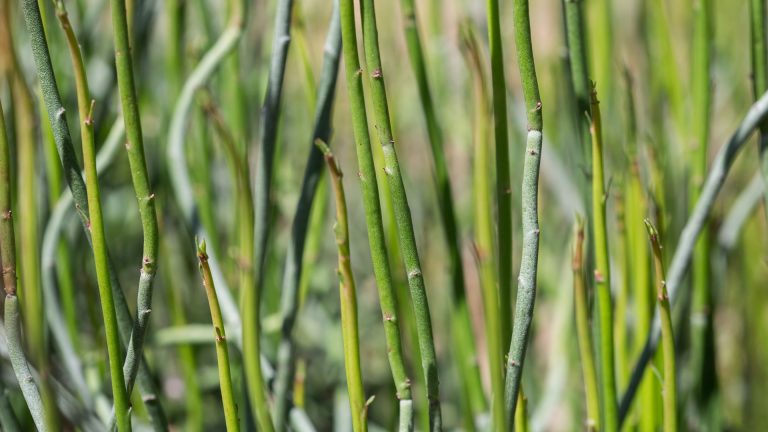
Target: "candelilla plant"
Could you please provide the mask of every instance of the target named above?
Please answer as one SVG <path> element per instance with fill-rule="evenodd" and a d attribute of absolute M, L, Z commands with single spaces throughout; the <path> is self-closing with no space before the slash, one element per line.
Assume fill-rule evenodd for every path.
<path fill-rule="evenodd" d="M 157 431 L 480 430 L 768 430 L 760 389 L 768 385 L 768 327 L 765 323 L 768 225 L 765 216 L 768 104 L 768 40 L 764 0 L 750 0 L 745 8 L 720 7 L 714 2 L 563 0 L 559 7 L 526 1 L 398 0 L 394 7 L 377 0 L 167 1 L 163 8 L 145 0 L 0 0 L 0 264 L 4 289 L 0 357 L 0 430 Z"/>

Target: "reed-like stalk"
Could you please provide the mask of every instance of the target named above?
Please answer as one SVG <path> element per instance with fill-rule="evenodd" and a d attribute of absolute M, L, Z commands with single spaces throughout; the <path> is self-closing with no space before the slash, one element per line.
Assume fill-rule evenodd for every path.
<path fill-rule="evenodd" d="M 122 353 L 118 336 L 117 322 L 109 275 L 106 241 L 96 167 L 96 153 L 93 126 L 93 109 L 95 101 L 91 100 L 86 71 L 82 55 L 63 2 L 57 1 L 56 6 L 58 19 L 65 35 L 76 82 L 78 109 L 80 122 L 81 140 L 89 213 L 90 227 L 97 279 L 104 317 L 105 326 L 113 336 L 107 338 L 107 346 L 109 355 L 110 371 L 113 386 L 114 406 L 116 421 L 119 430 L 130 430 L 129 397 L 130 390 L 126 391 L 126 381 L 131 379 L 121 373 Z"/>
<path fill-rule="evenodd" d="M 517 404 L 518 407 L 515 414 L 514 425 L 514 430 L 518 432 L 528 432 L 529 430 L 528 414 L 527 413 L 528 409 L 527 404 L 527 399 L 521 387 L 520 393 L 519 391 L 518 395 Z"/>
<path fill-rule="evenodd" d="M 512 269 L 512 196 L 509 157 L 506 77 L 505 78 L 503 45 L 500 26 L 499 0 L 487 0 L 487 13 L 488 37 L 491 71 L 491 79 L 495 151 L 496 181 L 497 244 L 498 256 L 497 270 L 498 274 L 498 298 L 500 314 L 499 329 L 502 347 L 510 342 L 512 327 L 511 301 Z M 493 406 L 502 402 L 500 393 Z M 502 423 L 496 427 L 505 427 Z"/>
<path fill-rule="evenodd" d="M 593 236 L 595 251 L 595 268 L 594 273 L 596 305 L 598 309 L 599 343 L 601 402 L 602 410 L 601 426 L 605 430 L 610 431 L 618 429 L 617 405 L 615 376 L 615 371 L 612 304 L 610 288 L 611 282 L 606 217 L 606 202 L 608 198 L 605 189 L 605 179 L 603 165 L 603 147 L 601 118 L 596 89 L 592 87 L 591 98 L 592 169 L 592 196 Z"/>
<path fill-rule="evenodd" d="M 667 294 L 661 242 L 658 231 L 647 218 L 645 224 L 652 247 L 654 260 L 656 294 L 661 320 L 661 332 L 663 363 L 663 373 L 662 377 L 663 383 L 663 432 L 677 432 L 677 393 L 674 338 L 669 298 Z"/>
<path fill-rule="evenodd" d="M 681 282 L 685 276 L 692 256 L 696 241 L 708 218 L 718 194 L 737 155 L 751 135 L 768 116 L 768 94 L 764 94 L 761 98 L 752 105 L 740 124 L 728 141 L 718 152 L 711 164 L 699 198 L 681 233 L 667 274 L 666 285 L 670 302 L 674 301 Z M 647 337 L 644 349 L 636 363 L 627 389 L 622 398 L 620 413 L 620 418 L 624 420 L 633 399 L 645 367 L 655 351 L 661 331 L 657 315 L 653 326 Z"/>
<path fill-rule="evenodd" d="M 491 419 L 493 429 L 499 431 L 505 430 L 504 401 L 504 381 L 503 348 L 500 322 L 501 309 L 499 301 L 494 243 L 492 188 L 488 174 L 491 169 L 491 154 L 488 125 L 491 115 L 489 111 L 490 101 L 487 89 L 486 72 L 478 38 L 472 29 L 471 24 L 467 23 L 462 28 L 462 40 L 465 56 L 472 75 L 473 109 L 473 198 L 474 242 L 483 302 L 483 310 L 491 391 Z"/>
<path fill-rule="evenodd" d="M 471 322 L 467 306 L 461 253 L 460 232 L 457 221 L 453 195 L 445 155 L 445 142 L 442 128 L 439 122 L 430 88 L 426 62 L 419 29 L 417 11 L 414 0 L 401 0 L 400 4 L 409 58 L 416 82 L 429 140 L 434 173 L 434 178 L 442 229 L 449 255 L 449 267 L 451 276 L 453 309 L 452 315 L 456 328 L 452 333 L 454 355 L 458 360 L 459 379 L 462 385 L 465 422 L 465 426 L 470 430 L 475 427 L 472 418 L 477 412 L 473 411 L 473 406 L 484 404 L 479 372 L 474 359 L 476 355 L 474 343 L 469 337 L 471 332 L 457 330 L 461 326 L 471 330 Z"/>
<path fill-rule="evenodd" d="M 291 242 L 289 243 L 282 282 L 281 299 L 282 324 L 276 387 L 277 398 L 282 396 L 283 385 L 291 386 L 294 381 L 295 363 L 295 347 L 293 337 L 293 330 L 300 303 L 300 285 L 305 244 L 311 215 L 320 176 L 322 172 L 323 158 L 322 152 L 312 144 L 309 149 L 309 154 L 302 181 L 301 190 L 291 230 Z M 341 38 L 338 8 L 338 2 L 335 0 L 324 50 L 323 67 L 317 92 L 312 142 L 318 140 L 329 142 L 331 135 L 333 106 L 341 52 Z"/>
<path fill-rule="evenodd" d="M 443 426 L 440 406 L 438 372 L 429 306 L 415 236 L 412 220 L 395 146 L 380 54 L 374 0 L 359 0 L 359 6 L 362 18 L 362 32 L 368 80 L 371 88 L 374 123 L 383 152 L 385 165 L 384 169 L 391 194 L 401 253 L 407 276 L 416 326 L 422 366 L 425 381 L 429 410 L 430 430 L 440 430 Z"/>
<path fill-rule="evenodd" d="M 362 381 L 360 361 L 356 291 L 354 276 L 352 271 L 349 241 L 349 231 L 347 215 L 347 207 L 342 178 L 342 172 L 328 146 L 318 139 L 317 144 L 322 151 L 329 171 L 336 204 L 336 223 L 334 228 L 338 253 L 339 290 L 341 309 L 342 332 L 344 349 L 345 367 L 353 427 L 354 432 L 363 432 L 368 430 L 366 415 L 367 409 Z"/>
<path fill-rule="evenodd" d="M 126 0 L 110 0 L 111 9 L 117 77 L 127 141 L 126 145 L 132 181 L 136 196 L 141 220 L 143 235 L 143 254 L 138 287 L 136 316 L 123 368 L 126 386 L 130 395 L 142 355 L 143 345 L 151 311 L 152 285 L 157 270 L 158 248 L 158 227 L 155 206 L 155 195 L 151 190 L 144 149 L 143 138 L 133 67 L 133 55 L 131 50 L 130 35 L 126 13 Z"/>
<path fill-rule="evenodd" d="M 714 335 L 713 328 L 714 304 L 712 296 L 711 270 L 710 259 L 711 243 L 708 230 L 704 228 L 695 246 L 692 267 L 693 296 L 691 307 L 691 370 L 693 398 L 694 405 L 699 413 L 705 414 L 715 394 L 717 386 L 717 376 L 715 368 Z M 693 148 L 690 173 L 689 208 L 694 206 L 707 171 L 712 91 L 711 79 L 712 35 L 712 8 L 710 0 L 700 0 L 694 4 L 694 26 L 692 70 L 692 90 L 693 94 L 691 136 Z M 714 429 L 720 429 L 716 425 L 710 425 Z"/>
<path fill-rule="evenodd" d="M 42 432 L 49 430 L 47 426 L 43 401 L 37 386 L 31 375 L 30 368 L 23 350 L 21 335 L 21 318 L 19 314 L 19 304 L 17 293 L 16 253 L 11 200 L 11 166 L 9 146 L 3 110 L 0 103 L 0 268 L 2 268 L 3 285 L 5 290 L 4 321 L 8 352 L 12 367 L 33 420 L 38 430 Z"/>
<path fill-rule="evenodd" d="M 354 0 L 340 0 L 340 7 L 342 46 L 348 92 L 359 172 L 368 238 L 383 318 L 389 363 L 400 404 L 400 430 L 413 430 L 413 416 L 410 383 L 406 373 L 399 331 L 399 324 L 391 273 L 386 247 L 381 208 L 366 114 L 363 90 L 363 79 L 359 59 L 354 10 Z"/>
<path fill-rule="evenodd" d="M 749 5 L 750 19 L 751 61 L 751 72 L 754 98 L 757 99 L 768 89 L 768 49 L 766 38 L 768 35 L 766 25 L 766 6 L 764 2 L 760 0 L 751 0 Z M 758 139 L 759 162 L 760 170 L 763 176 L 764 182 L 768 185 L 768 122 L 764 122 L 760 127 L 760 135 Z M 768 206 L 768 186 L 764 192 L 764 201 Z"/>
<path fill-rule="evenodd" d="M 224 323 L 208 261 L 204 239 L 197 247 L 197 255 L 199 263 L 199 267 L 209 306 L 212 320 L 215 340 L 220 386 L 227 432 L 239 432 L 239 422 L 232 384 L 226 335 Z"/>
<path fill-rule="evenodd" d="M 574 231 L 574 243 L 572 251 L 573 291 L 577 336 L 582 369 L 586 401 L 586 415 L 585 428 L 589 431 L 600 431 L 599 414 L 599 401 L 598 386 L 592 340 L 589 322 L 589 306 L 586 288 L 584 270 L 584 223 L 578 216 Z"/>
<path fill-rule="evenodd" d="M 507 359 L 505 389 L 505 409 L 507 422 L 511 425 L 514 418 L 531 324 L 533 320 L 534 307 L 536 292 L 540 232 L 538 218 L 538 197 L 539 175 L 542 147 L 542 133 L 543 127 L 542 106 L 533 53 L 528 0 L 514 0 L 513 7 L 514 34 L 527 119 L 527 135 L 523 167 L 521 215 L 523 240 L 512 339 Z"/>
<path fill-rule="evenodd" d="M 566 42 L 568 49 L 568 57 L 570 68 L 570 78 L 576 105 L 576 123 L 579 127 L 580 147 L 583 157 L 584 169 L 589 165 L 590 155 L 589 123 L 584 114 L 590 111 L 589 71 L 586 51 L 587 47 L 584 34 L 583 0 L 563 0 L 566 32 Z M 584 181 L 583 193 L 588 196 L 589 190 Z"/>
<path fill-rule="evenodd" d="M 66 120 L 65 109 L 62 104 L 52 65 L 41 17 L 37 2 L 33 0 L 26 0 L 22 3 L 25 22 L 30 39 L 36 69 L 48 115 L 65 177 L 82 226 L 87 239 L 92 244 L 88 214 L 88 203 L 85 183 L 82 178 Z M 113 265 L 107 261 L 115 305 L 120 340 L 125 346 L 129 339 L 133 321 Z M 158 393 L 145 365 L 140 365 L 139 382 L 141 392 L 154 426 L 162 430 L 167 429 L 164 413 L 158 399 Z"/>
<path fill-rule="evenodd" d="M 241 304 L 243 311 L 243 346 L 246 357 L 246 376 L 250 381 L 258 372 L 258 333 L 252 332 L 258 328 L 258 312 L 260 301 L 259 296 L 265 280 L 267 246 L 270 229 L 270 216 L 272 189 L 272 173 L 275 162 L 275 151 L 286 62 L 291 37 L 290 31 L 293 0 L 280 0 L 277 4 L 275 19 L 272 50 L 269 67 L 267 87 L 261 112 L 257 156 L 257 166 L 254 184 L 255 202 L 254 200 L 255 244 L 254 262 L 256 278 L 255 288 L 243 293 Z M 275 399 L 274 414 L 275 430 L 284 431 L 288 415 L 290 397 L 289 392 L 292 386 L 293 354 L 283 349 L 278 354 L 277 376 L 274 386 Z M 249 384 L 249 392 L 256 391 L 255 384 L 252 380 Z M 292 317 L 283 317 L 283 321 L 293 319 Z"/>

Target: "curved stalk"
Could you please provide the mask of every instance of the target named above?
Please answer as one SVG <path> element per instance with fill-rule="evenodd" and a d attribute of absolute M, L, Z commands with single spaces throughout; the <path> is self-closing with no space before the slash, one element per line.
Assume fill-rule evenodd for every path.
<path fill-rule="evenodd" d="M 475 427 L 472 418 L 482 410 L 485 403 L 478 369 L 474 360 L 476 353 L 474 342 L 469 338 L 470 332 L 458 328 L 472 329 L 472 325 L 468 311 L 465 291 L 464 274 L 461 255 L 460 232 L 458 225 L 444 148 L 445 142 L 441 126 L 438 120 L 430 88 L 426 62 L 422 46 L 414 0 L 400 0 L 410 63 L 414 73 L 429 140 L 434 172 L 435 189 L 437 194 L 443 233 L 449 254 L 452 289 L 454 331 L 452 335 L 455 356 L 458 360 L 459 379 L 462 385 L 465 410 L 465 427 L 471 430 Z"/>
<path fill-rule="evenodd" d="M 429 306 L 408 202 L 394 143 L 379 48 L 375 9 L 373 0 L 359 0 L 362 19 L 362 30 L 366 63 L 371 91 L 375 125 L 383 152 L 385 164 L 384 170 L 391 194 L 403 262 L 406 270 L 414 314 L 429 407 L 430 430 L 440 430 L 442 426 L 437 365 Z"/>
<path fill-rule="evenodd" d="M 359 61 L 353 0 L 340 0 L 341 29 L 343 54 L 345 66 L 347 88 L 349 96 L 355 145 L 356 150 L 368 238 L 383 318 L 389 362 L 400 405 L 400 417 L 399 422 L 400 430 L 413 430 L 413 420 L 410 381 L 406 374 L 402 350 L 392 277 L 385 244 L 385 237 L 370 138 L 368 129 L 363 90 L 362 74 Z"/>
<path fill-rule="evenodd" d="M 589 311 L 584 272 L 584 261 L 583 257 L 584 245 L 584 225 L 581 218 L 577 218 L 575 229 L 575 239 L 572 254 L 572 259 L 574 302 L 576 321 L 576 329 L 584 383 L 586 400 L 586 417 L 585 426 L 588 431 L 600 431 L 599 414 L 599 396 L 592 340 L 589 323 Z"/>
<path fill-rule="evenodd" d="M 213 324 L 218 366 L 220 385 L 225 418 L 226 428 L 228 432 L 235 432 L 239 431 L 239 423 L 234 395 L 232 385 L 225 328 L 213 280 L 208 262 L 205 242 L 204 240 L 197 247 L 197 255 L 199 262 L 199 267 L 209 306 Z"/>
<path fill-rule="evenodd" d="M 658 231 L 647 218 L 645 224 L 652 247 L 654 259 L 656 294 L 660 313 L 663 362 L 663 418 L 664 432 L 677 432 L 677 393 L 674 338 L 669 298 L 667 294 L 661 243 Z"/>
<path fill-rule="evenodd" d="M 282 390 L 294 382 L 295 362 L 295 349 L 293 337 L 293 330 L 300 303 L 300 285 L 302 274 L 302 266 L 307 233 L 318 184 L 322 172 L 323 154 L 313 143 L 318 140 L 325 142 L 330 141 L 333 108 L 341 48 L 341 38 L 338 8 L 338 1 L 334 1 L 331 21 L 325 43 L 323 65 L 316 100 L 313 136 L 306 167 L 303 176 L 300 195 L 291 229 L 291 240 L 289 244 L 283 275 L 281 302 L 282 319 L 278 369 L 276 387 L 276 394 L 280 397 Z"/>
<path fill-rule="evenodd" d="M 356 292 L 355 283 L 351 265 L 351 261 L 349 241 L 349 230 L 347 216 L 347 207 L 341 171 L 328 147 L 324 142 L 317 140 L 317 144 L 322 151 L 329 171 L 336 204 L 336 219 L 335 232 L 338 251 L 338 270 L 340 282 L 339 287 L 345 366 L 353 428 L 355 432 L 362 432 L 367 431 L 366 413 L 367 409 L 362 381 L 360 362 Z"/>
<path fill-rule="evenodd" d="M 531 324 L 533 316 L 537 282 L 538 254 L 539 248 L 538 199 L 539 172 L 542 147 L 542 131 L 543 127 L 542 108 L 532 47 L 528 0 L 516 0 L 513 4 L 513 13 L 518 61 L 527 116 L 528 129 L 524 160 L 522 188 L 522 224 L 523 242 L 512 338 L 507 361 L 505 389 L 505 407 L 507 424 L 511 424 L 514 418 L 517 399 Z"/>
<path fill-rule="evenodd" d="M 21 321 L 18 302 L 15 251 L 15 239 L 11 206 L 11 194 L 10 155 L 2 106 L 0 103 L 0 266 L 2 273 L 5 298 L 4 321 L 8 352 L 14 372 L 36 427 L 40 432 L 48 430 L 45 417 L 45 411 L 39 390 L 32 377 L 29 366 L 24 353 L 21 337 Z"/>
<path fill-rule="evenodd" d="M 674 301 L 678 289 L 687 271 L 697 239 L 707 220 L 718 194 L 737 155 L 751 135 L 768 116 L 768 92 L 753 104 L 734 133 L 726 144 L 720 149 L 712 163 L 698 200 L 680 235 L 667 275 L 666 285 L 670 302 Z M 638 386 L 643 371 L 655 351 L 661 331 L 659 319 L 657 311 L 654 321 L 654 325 L 647 337 L 644 349 L 636 363 L 627 389 L 622 398 L 620 414 L 621 420 L 625 418 Z"/>

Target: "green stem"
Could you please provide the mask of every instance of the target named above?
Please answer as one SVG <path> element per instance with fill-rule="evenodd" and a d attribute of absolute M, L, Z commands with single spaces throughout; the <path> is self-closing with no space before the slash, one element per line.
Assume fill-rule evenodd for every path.
<path fill-rule="evenodd" d="M 341 314 L 345 364 L 353 428 L 354 432 L 361 432 L 368 431 L 366 413 L 367 409 L 361 374 L 359 344 L 356 291 L 354 278 L 351 265 L 351 259 L 349 241 L 349 231 L 347 215 L 347 207 L 342 178 L 342 173 L 330 150 L 324 142 L 318 140 L 317 142 L 323 153 L 329 170 L 336 206 L 336 221 L 335 230 L 338 253 L 339 292 L 341 305 Z"/>
<path fill-rule="evenodd" d="M 497 284 L 496 262 L 494 258 L 493 237 L 493 208 L 490 183 L 488 173 L 491 168 L 491 160 L 488 125 L 490 116 L 488 109 L 489 101 L 481 51 L 479 41 L 468 23 L 463 28 L 463 42 L 466 48 L 467 62 L 472 72 L 474 101 L 473 138 L 474 153 L 473 162 L 473 199 L 475 234 L 475 244 L 482 292 L 486 339 L 490 374 L 492 399 L 491 403 L 493 430 L 500 431 L 505 430 L 504 395 L 504 356 L 501 329 L 501 314 Z"/>
<path fill-rule="evenodd" d="M 766 7 L 764 2 L 760 0 L 750 0 L 750 26 L 751 48 L 751 70 L 752 74 L 754 98 L 757 99 L 768 89 L 768 48 L 766 45 L 767 28 L 766 27 Z M 760 127 L 760 134 L 758 139 L 759 161 L 760 171 L 767 186 L 768 184 L 768 122 L 763 122 Z M 768 187 L 765 187 L 764 200 L 768 206 Z"/>
<path fill-rule="evenodd" d="M 654 260 L 656 293 L 661 319 L 661 331 L 663 362 L 663 426 L 664 432 L 677 432 L 677 393 L 674 338 L 669 298 L 667 294 L 661 242 L 658 231 L 647 218 L 645 224 L 652 247 Z"/>
<path fill-rule="evenodd" d="M 460 232 L 456 218 L 454 202 L 445 154 L 443 133 L 436 113 L 427 73 L 427 67 L 419 31 L 417 14 L 414 0 L 401 0 L 400 4 L 404 23 L 406 40 L 410 62 L 415 77 L 429 140 L 434 171 L 434 178 L 444 237 L 448 250 L 452 283 L 453 311 L 452 315 L 457 324 L 471 330 L 471 321 L 467 312 L 464 277 L 461 255 Z M 477 367 L 471 365 L 476 353 L 473 341 L 453 331 L 453 339 L 455 343 L 455 355 L 459 361 L 460 379 L 464 392 L 464 406 L 469 407 L 464 413 L 469 421 L 465 422 L 468 428 L 474 428 L 472 417 L 479 412 L 472 412 L 472 389 L 481 389 L 480 375 Z"/>
<path fill-rule="evenodd" d="M 599 403 L 598 386 L 592 340 L 589 323 L 589 311 L 584 272 L 584 261 L 583 257 L 584 245 L 584 230 L 583 221 L 578 217 L 575 227 L 575 238 L 572 256 L 574 302 L 577 336 L 580 356 L 582 364 L 582 369 L 586 399 L 586 419 L 585 426 L 588 431 L 600 431 L 599 414 Z"/>
<path fill-rule="evenodd" d="M 358 54 L 354 9 L 354 0 L 340 0 L 341 29 L 343 54 L 345 65 L 346 79 L 359 172 L 368 238 L 375 277 L 377 284 L 383 318 L 389 363 L 400 403 L 400 430 L 412 430 L 413 425 L 412 409 L 402 409 L 412 407 L 410 381 L 406 374 L 399 331 L 399 325 L 391 272 L 386 249 L 379 192 L 376 183 L 376 176 L 366 114 L 362 74 Z"/>
<path fill-rule="evenodd" d="M 131 336 L 123 369 L 128 392 L 131 392 L 141 359 L 144 339 L 151 311 L 152 285 L 157 267 L 158 237 L 158 227 L 155 206 L 155 194 L 151 192 L 147 164 L 145 157 L 141 122 L 134 78 L 129 29 L 126 16 L 126 0 L 111 0 L 112 23 L 114 35 L 115 57 L 118 84 L 127 140 L 126 145 L 132 180 L 137 199 L 143 233 L 143 255 L 138 288 L 136 318 Z"/>
<path fill-rule="evenodd" d="M 507 362 L 505 390 L 505 408 L 508 425 L 513 421 L 530 329 L 533 318 L 537 281 L 539 242 L 540 233 L 538 219 L 538 195 L 539 175 L 542 147 L 542 131 L 543 127 L 542 108 L 532 46 L 528 0 L 516 0 L 513 4 L 513 13 L 517 54 L 527 117 L 527 139 L 525 151 L 522 186 L 522 225 L 523 241 L 513 331 Z"/>
<path fill-rule="evenodd" d="M 527 398 L 521 388 L 518 394 L 517 404 L 518 408 L 516 411 L 514 420 L 515 430 L 518 432 L 528 432 L 529 430 L 528 417 L 527 410 Z"/>
<path fill-rule="evenodd" d="M 508 123 L 506 98 L 507 94 L 505 79 L 503 45 L 500 27 L 499 0 L 487 0 L 487 14 L 489 46 L 491 69 L 491 78 L 495 148 L 496 176 L 497 233 L 498 261 L 497 265 L 498 277 L 498 298 L 500 314 L 499 331 L 502 346 L 510 342 L 512 327 L 511 300 L 512 265 L 512 212 L 510 168 L 509 164 Z M 494 402 L 494 406 L 502 403 L 501 389 L 493 392 L 497 398 Z M 505 427 L 498 417 L 496 429 Z"/>
<path fill-rule="evenodd" d="M 429 306 L 415 238 L 413 224 L 396 151 L 386 93 L 383 70 L 380 57 L 377 24 L 373 0 L 360 0 L 359 4 L 362 17 L 362 30 L 366 63 L 371 90 L 375 125 L 384 156 L 385 166 L 384 170 L 390 190 L 399 237 L 400 248 L 407 276 L 416 325 L 429 408 L 430 426 L 431 430 L 440 430 L 442 426 L 437 365 Z"/>
<path fill-rule="evenodd" d="M 294 326 L 300 303 L 300 285 L 305 244 L 313 205 L 322 169 L 323 157 L 322 152 L 312 144 L 310 148 L 307 164 L 303 176 L 300 194 L 291 230 L 291 239 L 288 248 L 282 283 L 281 308 L 282 315 L 281 340 L 278 350 L 279 360 L 276 387 L 276 394 L 280 397 L 294 381 L 295 364 L 295 347 L 293 337 Z M 331 137 L 332 115 L 341 48 L 341 38 L 338 8 L 338 3 L 334 2 L 331 21 L 326 39 L 323 64 L 316 100 L 314 124 L 312 142 L 319 140 L 327 143 Z"/>
<path fill-rule="evenodd" d="M 90 98 L 90 92 L 82 54 L 68 18 L 63 2 L 57 2 L 57 16 L 65 33 L 76 82 L 79 119 L 81 123 L 81 138 L 89 212 L 90 227 L 96 271 L 107 337 L 107 343 L 114 398 L 116 420 L 119 430 L 130 430 L 130 420 L 128 396 L 131 390 L 126 391 L 125 382 L 128 378 L 122 375 L 120 365 L 122 355 L 109 275 L 107 250 L 96 167 L 95 148 L 92 116 L 94 103 Z"/>
<path fill-rule="evenodd" d="M 197 247 L 197 255 L 199 262 L 199 267 L 209 306 L 213 325 L 217 357 L 221 394 L 227 432 L 239 432 L 239 423 L 236 404 L 232 385 L 226 336 L 223 319 L 208 261 L 208 257 L 204 240 Z"/>
<path fill-rule="evenodd" d="M 28 363 L 23 351 L 21 336 L 21 323 L 17 293 L 17 284 L 15 250 L 15 239 L 12 214 L 11 193 L 10 153 L 3 110 L 0 103 L 0 266 L 2 270 L 3 284 L 6 296 L 5 300 L 4 321 L 8 352 L 14 372 L 37 429 L 42 432 L 48 430 L 45 415 L 45 411 L 39 390 L 32 377 Z"/>
<path fill-rule="evenodd" d="M 606 205 L 607 197 L 605 189 L 605 181 L 603 165 L 603 149 L 601 116 L 596 91 L 593 86 L 591 97 L 592 169 L 592 194 L 593 230 L 596 266 L 594 272 L 600 341 L 599 347 L 602 414 L 601 423 L 604 430 L 609 431 L 617 430 L 618 426 L 615 375 L 614 346 L 612 308 L 611 295 L 610 291 L 611 283 L 606 217 Z"/>

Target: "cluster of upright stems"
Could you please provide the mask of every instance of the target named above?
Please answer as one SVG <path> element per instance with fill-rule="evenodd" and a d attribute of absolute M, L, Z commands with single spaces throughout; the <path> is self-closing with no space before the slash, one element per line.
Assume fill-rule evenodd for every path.
<path fill-rule="evenodd" d="M 0 103 L 0 265 L 5 295 L 3 317 L 8 357 L 34 426 L 41 431 L 59 430 L 66 420 L 81 430 L 130 431 L 138 418 L 132 396 L 138 392 L 153 430 L 170 430 L 157 381 L 144 355 L 152 308 L 154 279 L 166 257 L 172 268 L 193 250 L 173 247 L 191 237 L 212 324 L 206 341 L 215 347 L 220 398 L 227 431 L 254 428 L 263 431 L 315 431 L 303 404 L 297 323 L 314 261 L 306 257 L 318 251 L 326 202 L 325 175 L 333 191 L 340 325 L 349 409 L 354 432 L 368 431 L 370 403 L 363 369 L 357 287 L 353 272 L 350 216 L 341 165 L 331 148 L 337 80 L 342 59 L 356 165 L 354 182 L 359 186 L 396 410 L 397 431 L 444 430 L 444 421 L 458 416 L 442 408 L 437 339 L 428 294 L 427 283 L 405 180 L 411 146 L 398 146 L 383 62 L 374 0 L 334 0 L 317 84 L 307 54 L 302 52 L 313 124 L 305 142 L 306 163 L 282 267 L 275 353 L 264 349 L 263 303 L 275 241 L 275 172 L 280 163 L 279 134 L 291 41 L 308 50 L 294 0 L 276 0 L 273 34 L 253 156 L 249 140 L 247 104 L 241 93 L 240 46 L 248 25 L 248 1 L 227 0 L 225 27 L 185 74 L 183 0 L 169 0 L 169 70 L 174 76 L 166 140 L 158 152 L 145 149 L 135 47 L 134 1 L 109 0 L 120 117 L 101 147 L 95 125 L 100 101 L 92 99 L 86 59 L 63 0 L 52 1 L 60 29 L 46 28 L 46 9 L 39 0 L 20 1 L 49 140 L 46 150 L 51 212 L 40 251 L 37 239 L 35 93 L 26 82 L 11 30 L 11 0 L 0 0 L 0 49 L 13 104 L 13 126 L 8 128 Z M 660 162 L 661 145 L 639 145 L 632 78 L 626 72 L 625 166 L 615 193 L 608 155 L 617 138 L 603 124 L 598 86 L 610 110 L 619 99 L 614 68 L 610 1 L 597 2 L 594 25 L 588 28 L 581 0 L 563 0 L 567 92 L 572 96 L 563 110 L 573 121 L 572 146 L 581 169 L 576 188 L 587 214 L 575 216 L 571 254 L 573 304 L 584 393 L 584 427 L 591 431 L 617 431 L 628 425 L 673 432 L 684 425 L 682 399 L 699 420 L 716 400 L 712 318 L 713 297 L 709 216 L 736 156 L 755 130 L 759 131 L 758 150 L 761 173 L 768 182 L 768 66 L 764 1 L 750 0 L 750 31 L 754 103 L 728 142 L 709 163 L 713 17 L 711 0 L 699 0 L 693 8 L 689 112 L 674 53 L 663 0 L 652 0 L 645 8 L 653 29 L 649 43 L 664 72 L 655 71 L 652 102 L 664 107 L 676 135 L 689 144 L 693 156 L 686 164 L 686 215 L 673 254 L 664 253 L 674 230 L 663 178 L 678 176 Z M 522 384 L 534 317 L 540 249 L 539 178 L 544 140 L 543 105 L 537 75 L 528 0 L 512 0 L 512 26 L 520 89 L 508 89 L 500 1 L 487 0 L 488 56 L 470 21 L 462 24 L 460 38 L 472 85 L 472 240 L 478 283 L 466 284 L 461 229 L 446 158 L 446 142 L 431 86 L 414 0 L 400 0 L 405 39 L 427 135 L 450 285 L 450 344 L 456 367 L 462 427 L 473 432 L 485 425 L 492 431 L 528 430 L 527 401 Z M 111 400 L 86 381 L 76 325 L 77 313 L 72 277 L 47 268 L 70 266 L 64 235 L 66 216 L 75 212 L 92 251 L 111 389 Z M 123 144 L 142 233 L 135 313 L 131 311 L 109 251 L 99 178 Z M 229 164 L 234 206 L 231 251 L 221 243 L 206 147 L 189 129 L 209 126 Z M 66 45 L 74 83 L 81 148 L 77 153 L 51 58 L 50 39 L 60 32 Z M 690 382 L 682 383 L 677 371 L 675 305 L 690 267 Z M 191 430 L 203 429 L 204 411 L 194 349 L 186 343 L 179 349 Z M 165 275 L 171 323 L 186 329 L 182 284 L 174 275 Z M 521 92 L 526 137 L 514 135 L 520 154 L 511 154 L 509 94 Z M 17 431 L 18 423 L 0 385 L 0 427 Z M 513 220 L 519 220 L 520 251 L 516 290 L 513 286 Z M 483 322 L 473 321 L 467 293 L 477 285 Z M 156 187 L 150 170 L 159 167 L 170 188 Z M 224 84 L 224 99 L 210 91 L 218 73 Z M 521 162 L 520 185 L 513 183 L 512 159 Z M 484 330 L 484 353 L 479 349 L 472 327 Z M 55 380 L 54 351 L 67 378 Z M 520 218 L 513 217 L 514 197 L 519 196 Z M 714 415 L 706 420 L 709 427 L 720 426 Z M 488 372 L 486 389 L 480 369 Z"/>

